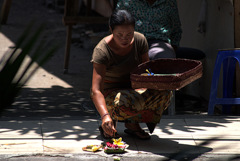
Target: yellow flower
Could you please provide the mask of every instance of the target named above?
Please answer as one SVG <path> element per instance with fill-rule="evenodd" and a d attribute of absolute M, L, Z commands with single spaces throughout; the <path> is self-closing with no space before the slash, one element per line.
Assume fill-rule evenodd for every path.
<path fill-rule="evenodd" d="M 125 144 L 122 142 L 122 138 L 121 137 L 118 139 L 113 139 L 113 144 L 115 145 L 117 145 L 120 146 Z"/>

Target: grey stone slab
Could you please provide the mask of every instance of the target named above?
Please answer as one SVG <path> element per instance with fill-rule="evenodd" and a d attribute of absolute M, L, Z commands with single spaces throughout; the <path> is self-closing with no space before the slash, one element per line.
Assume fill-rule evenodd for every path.
<path fill-rule="evenodd" d="M 26 154 L 30 155 L 41 153 L 43 152 L 42 139 L 13 139 L 11 140 L 0 140 L 0 155 L 5 154 L 12 154 L 19 155 Z"/>
<path fill-rule="evenodd" d="M 227 126 L 210 127 L 200 126 L 188 126 L 190 130 L 191 128 L 192 133 L 190 133 L 194 136 L 202 136 L 206 135 L 211 136 L 224 136 L 239 135 L 238 131 L 239 131 L 237 126 L 239 125 L 235 125 L 229 126 L 229 125 Z"/>
<path fill-rule="evenodd" d="M 10 121 L 1 121 L 0 128 L 0 154 L 30 154 L 41 153 L 43 152 L 42 139 L 41 129 L 40 126 L 39 121 L 19 121 L 14 120 Z"/>
<path fill-rule="evenodd" d="M 239 121 L 223 118 L 219 117 L 221 118 L 211 118 L 195 119 L 190 119 L 192 118 L 185 119 L 187 125 L 190 126 L 194 126 L 199 127 L 197 126 L 204 127 L 226 127 L 230 124 L 234 122 L 239 122 Z"/>
<path fill-rule="evenodd" d="M 195 143 L 191 140 L 177 139 L 173 139 L 159 138 L 159 137 L 155 135 L 153 136 L 152 136 L 151 140 L 147 141 L 136 141 L 137 146 L 139 151 L 147 153 L 162 154 L 162 155 L 167 154 L 172 154 L 177 153 L 182 151 L 185 153 L 187 149 L 189 151 L 186 153 L 199 153 L 199 152 Z M 190 149 L 197 149 L 194 152 Z"/>
<path fill-rule="evenodd" d="M 22 121 L 13 120 L 9 121 L 1 121 L 0 128 L 0 140 L 5 140 L 10 139 L 8 140 L 15 139 L 28 139 L 26 138 L 33 139 L 40 139 L 42 138 L 41 129 L 39 121 Z"/>
<path fill-rule="evenodd" d="M 44 121 L 43 123 L 44 149 L 44 153 L 82 153 L 82 147 L 89 145 L 95 144 L 100 145 L 102 141 L 100 140 L 101 138 L 99 134 L 98 128 L 96 120 L 89 120 L 85 119 L 87 120 L 73 120 L 51 121 Z"/>
<path fill-rule="evenodd" d="M 240 142 L 238 141 L 230 140 L 226 141 L 228 140 L 224 140 L 218 139 L 220 140 L 215 140 L 211 142 L 209 142 L 209 144 L 203 146 L 206 147 L 213 149 L 207 153 L 214 154 L 240 154 Z M 203 141 L 199 142 L 201 141 L 196 141 L 196 144 L 200 145 L 199 144 Z"/>
<path fill-rule="evenodd" d="M 178 125 L 185 126 L 186 124 L 185 119 L 184 118 L 178 119 L 171 119 L 171 117 L 163 119 L 161 119 L 159 124 L 157 125 L 161 127 L 162 126 L 173 126 Z"/>
<path fill-rule="evenodd" d="M 43 135 L 44 139 L 73 139 L 80 140 L 87 139 L 100 138 L 98 127 L 99 124 L 97 120 L 93 119 L 87 119 L 85 120 L 70 120 L 50 121 L 43 121 L 42 126 Z"/>
<path fill-rule="evenodd" d="M 82 150 L 82 148 L 88 145 L 101 145 L 102 141 L 103 140 L 93 139 L 85 139 L 81 140 L 67 139 L 68 140 L 60 139 L 61 140 L 55 139 L 57 140 L 44 140 L 44 152 L 45 154 L 49 153 L 58 154 L 58 153 L 63 154 L 71 154 L 78 153 L 87 154 L 91 152 L 86 152 Z M 98 152 L 95 153 L 98 154 Z"/>

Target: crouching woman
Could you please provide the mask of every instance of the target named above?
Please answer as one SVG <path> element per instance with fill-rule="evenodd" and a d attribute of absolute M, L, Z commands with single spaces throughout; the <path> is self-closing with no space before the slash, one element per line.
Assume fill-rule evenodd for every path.
<path fill-rule="evenodd" d="M 105 139 L 111 138 L 119 136 L 115 127 L 117 121 L 124 122 L 126 128 L 124 132 L 130 135 L 133 135 L 140 139 L 150 139 L 150 134 L 142 129 L 139 123 L 146 123 L 151 134 L 155 128 L 157 123 L 159 123 L 163 112 L 169 105 L 172 94 L 172 91 L 163 90 L 165 91 L 146 89 L 131 89 L 130 75 L 131 71 L 143 62 L 149 61 L 148 52 L 148 44 L 144 35 L 135 31 L 135 21 L 133 16 L 125 10 L 116 10 L 111 16 L 109 20 L 109 26 L 111 34 L 105 37 L 98 43 L 94 49 L 91 61 L 93 65 L 92 85 L 91 90 L 91 96 L 96 108 L 100 115 L 102 120 L 102 124 L 99 128 L 102 135 Z"/>

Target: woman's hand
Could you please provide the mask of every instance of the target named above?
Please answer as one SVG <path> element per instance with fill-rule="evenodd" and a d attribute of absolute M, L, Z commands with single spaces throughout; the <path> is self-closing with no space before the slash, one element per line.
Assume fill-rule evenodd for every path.
<path fill-rule="evenodd" d="M 110 116 L 108 115 L 106 115 L 106 116 L 102 118 L 102 127 L 105 133 L 111 137 L 115 137 L 114 136 L 117 131 L 114 126 L 114 124 Z"/>

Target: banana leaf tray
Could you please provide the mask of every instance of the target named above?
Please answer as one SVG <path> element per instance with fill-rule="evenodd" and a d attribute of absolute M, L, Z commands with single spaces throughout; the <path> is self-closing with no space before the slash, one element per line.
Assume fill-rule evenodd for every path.
<path fill-rule="evenodd" d="M 131 85 L 133 89 L 142 88 L 154 89 L 159 90 L 178 90 L 182 88 L 196 80 L 202 77 L 203 70 L 202 63 L 201 61 L 188 59 L 174 58 L 161 58 L 159 59 L 153 60 L 140 64 L 137 68 L 132 71 L 130 77 L 131 81 Z M 147 73 L 155 73 L 152 75 Z"/>

